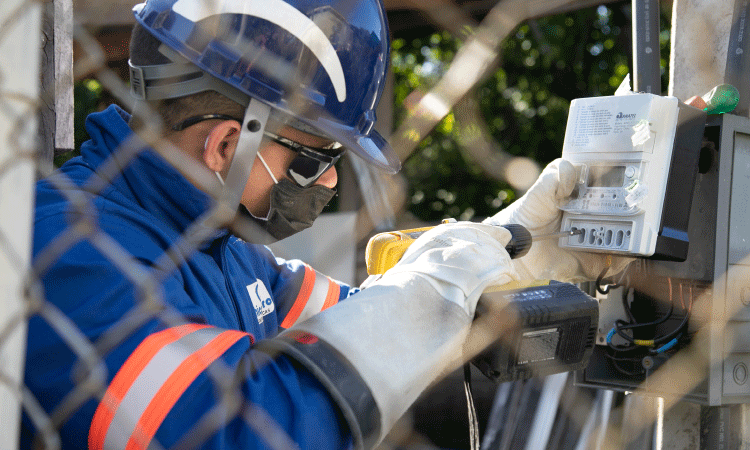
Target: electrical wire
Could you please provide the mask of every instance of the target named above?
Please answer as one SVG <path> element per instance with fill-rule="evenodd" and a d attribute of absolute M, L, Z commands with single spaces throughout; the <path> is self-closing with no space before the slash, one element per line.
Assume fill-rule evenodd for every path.
<path fill-rule="evenodd" d="M 612 364 L 616 370 L 626 375 L 631 377 L 640 375 L 644 372 L 641 363 L 643 357 L 633 358 L 620 358 L 607 354 L 604 355 L 611 360 Z M 633 371 L 625 369 L 621 366 L 620 362 L 626 362 L 636 364 L 640 367 L 640 370 Z"/>
<path fill-rule="evenodd" d="M 470 439 L 470 450 L 479 450 L 480 448 L 479 423 L 472 392 L 471 381 L 471 375 L 470 364 L 466 363 L 463 368 L 464 382 L 464 389 L 467 405 Z"/>
<path fill-rule="evenodd" d="M 637 348 L 632 341 L 632 337 L 625 335 L 621 336 L 630 344 L 626 345 L 617 345 L 612 342 L 612 338 L 617 331 L 616 327 L 618 323 L 615 323 L 615 327 L 613 327 L 608 334 L 606 338 L 606 342 L 608 346 L 612 349 L 616 351 L 628 351 L 633 350 Z M 628 303 L 628 297 L 632 292 L 632 288 L 627 288 L 627 294 L 623 295 L 622 298 L 623 309 L 626 313 L 631 322 L 636 322 Z"/>
<path fill-rule="evenodd" d="M 674 310 L 674 301 L 672 281 L 669 277 L 668 279 L 670 306 L 668 311 L 660 318 L 651 322 L 639 323 L 635 319 L 625 296 L 623 298 L 623 306 L 631 321 L 627 322 L 621 319 L 616 320 L 614 329 L 617 335 L 630 343 L 641 346 L 653 346 L 669 340 L 677 334 L 685 324 L 689 315 L 689 311 L 687 311 L 682 323 L 674 330 L 667 335 L 646 340 L 642 339 L 636 339 L 626 334 L 624 330 L 630 330 L 639 328 L 656 326 L 664 323 L 672 317 Z M 684 304 L 682 289 L 682 284 L 680 284 L 680 293 L 681 303 Z"/>
<path fill-rule="evenodd" d="M 608 284 L 602 287 L 602 282 L 605 274 L 606 274 L 610 266 L 606 266 L 600 273 L 596 280 L 595 285 L 597 292 L 603 295 L 607 295 L 609 291 L 612 286 Z"/>
<path fill-rule="evenodd" d="M 602 285 L 604 277 L 609 269 L 611 265 L 611 259 L 608 259 L 606 264 L 604 268 L 600 273 L 597 278 L 595 284 L 596 289 L 599 293 L 603 295 L 607 295 L 610 290 L 618 287 L 622 286 L 622 282 L 628 274 L 629 269 L 632 262 L 627 265 L 623 271 L 618 281 L 613 284 Z"/>
<path fill-rule="evenodd" d="M 674 287 L 671 278 L 667 278 L 670 305 L 668 310 L 661 318 L 645 323 L 639 322 L 633 314 L 628 297 L 634 292 L 633 287 L 627 287 L 627 294 L 622 295 L 623 309 L 630 321 L 621 319 L 615 320 L 613 328 L 607 333 L 606 342 L 610 350 L 604 354 L 609 359 L 616 370 L 628 376 L 643 375 L 647 371 L 642 365 L 642 360 L 650 355 L 664 354 L 675 349 L 679 341 L 682 337 L 691 313 L 694 300 L 692 283 L 687 283 L 688 295 L 688 301 L 686 305 L 683 283 L 679 284 L 679 298 L 684 316 L 678 325 L 671 332 L 648 339 L 636 339 L 632 334 L 634 330 L 646 327 L 653 327 L 663 324 L 673 316 L 675 309 Z M 612 340 L 615 335 L 620 337 L 627 343 L 624 345 L 613 344 Z M 630 370 L 624 367 L 623 364 L 631 364 L 640 366 L 639 370 Z M 598 280 L 598 284 L 602 281 Z"/>
<path fill-rule="evenodd" d="M 691 313 L 694 300 L 693 293 L 693 287 L 691 283 L 689 286 L 689 298 L 688 307 L 683 318 L 683 319 L 676 329 L 668 334 L 654 340 L 655 344 L 658 344 L 669 340 L 675 338 L 687 324 L 687 322 Z"/>

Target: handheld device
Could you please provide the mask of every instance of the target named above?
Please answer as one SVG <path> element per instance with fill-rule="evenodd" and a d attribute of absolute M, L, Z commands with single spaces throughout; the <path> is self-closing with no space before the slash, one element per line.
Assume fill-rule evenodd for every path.
<path fill-rule="evenodd" d="M 599 302 L 572 284 L 546 280 L 527 280 L 489 288 L 479 300 L 473 333 L 467 341 L 479 350 L 471 362 L 486 376 L 497 383 L 582 369 L 587 366 L 594 347 L 599 315 Z M 383 273 L 395 265 L 414 240 L 433 227 L 411 229 L 380 233 L 369 240 L 366 252 L 367 269 L 370 275 Z M 526 228 L 517 224 L 503 225 L 512 234 L 506 249 L 511 258 L 521 257 L 529 251 L 534 240 L 557 238 L 561 235 L 573 235 L 570 231 L 533 237 Z"/>
<path fill-rule="evenodd" d="M 582 231 L 577 236 L 560 238 L 559 245 L 568 249 L 647 257 L 657 259 L 681 261 L 686 259 L 688 244 L 688 222 L 706 118 L 706 112 L 680 102 L 677 98 L 642 93 L 636 94 L 575 99 L 571 104 L 563 148 L 562 157 L 575 165 L 578 178 L 572 197 L 562 208 L 564 212 L 560 230 Z"/>
<path fill-rule="evenodd" d="M 512 381 L 537 376 L 544 376 L 556 373 L 580 370 L 586 367 L 594 348 L 599 316 L 599 302 L 572 284 L 552 281 L 547 284 L 520 289 L 484 292 L 478 304 L 475 324 L 497 336 L 496 341 L 485 348 L 472 362 L 484 375 L 496 382 Z"/>

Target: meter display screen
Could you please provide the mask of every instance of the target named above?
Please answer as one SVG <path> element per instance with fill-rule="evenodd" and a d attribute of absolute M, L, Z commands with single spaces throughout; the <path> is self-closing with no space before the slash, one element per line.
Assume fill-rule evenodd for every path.
<path fill-rule="evenodd" d="M 623 186 L 626 167 L 624 166 L 590 166 L 588 173 L 588 180 L 587 185 L 590 187 L 619 187 Z"/>

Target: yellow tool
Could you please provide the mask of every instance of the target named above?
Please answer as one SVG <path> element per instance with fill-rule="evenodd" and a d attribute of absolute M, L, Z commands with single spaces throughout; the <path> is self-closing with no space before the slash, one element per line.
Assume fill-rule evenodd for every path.
<path fill-rule="evenodd" d="M 380 233 L 370 239 L 366 248 L 366 267 L 369 275 L 382 274 L 398 262 L 411 244 L 420 236 L 434 227 L 427 227 Z M 579 234 L 581 230 L 563 232 L 533 237 L 525 227 L 517 224 L 502 225 L 511 232 L 511 239 L 505 247 L 512 259 L 524 256 L 529 250 L 533 240 L 557 238 Z"/>
<path fill-rule="evenodd" d="M 572 284 L 548 280 L 521 280 L 487 288 L 479 300 L 476 311 L 477 325 L 466 347 L 480 352 L 471 361 L 482 373 L 495 382 L 515 381 L 535 376 L 543 376 L 586 368 L 594 349 L 599 315 L 599 303 Z M 396 264 L 414 241 L 433 226 L 413 229 L 381 233 L 371 237 L 366 249 L 367 270 L 370 275 L 382 274 Z M 569 231 L 533 237 L 521 224 L 502 225 L 511 232 L 511 239 L 505 248 L 512 259 L 521 257 L 529 251 L 533 240 L 579 235 L 582 231 Z"/>

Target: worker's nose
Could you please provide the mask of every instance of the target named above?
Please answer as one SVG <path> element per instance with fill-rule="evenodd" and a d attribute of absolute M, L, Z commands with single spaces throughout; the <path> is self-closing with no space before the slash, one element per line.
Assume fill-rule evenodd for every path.
<path fill-rule="evenodd" d="M 316 184 L 319 184 L 331 189 L 335 188 L 337 181 L 337 172 L 335 166 L 333 166 L 322 174 L 320 178 L 316 182 Z"/>

